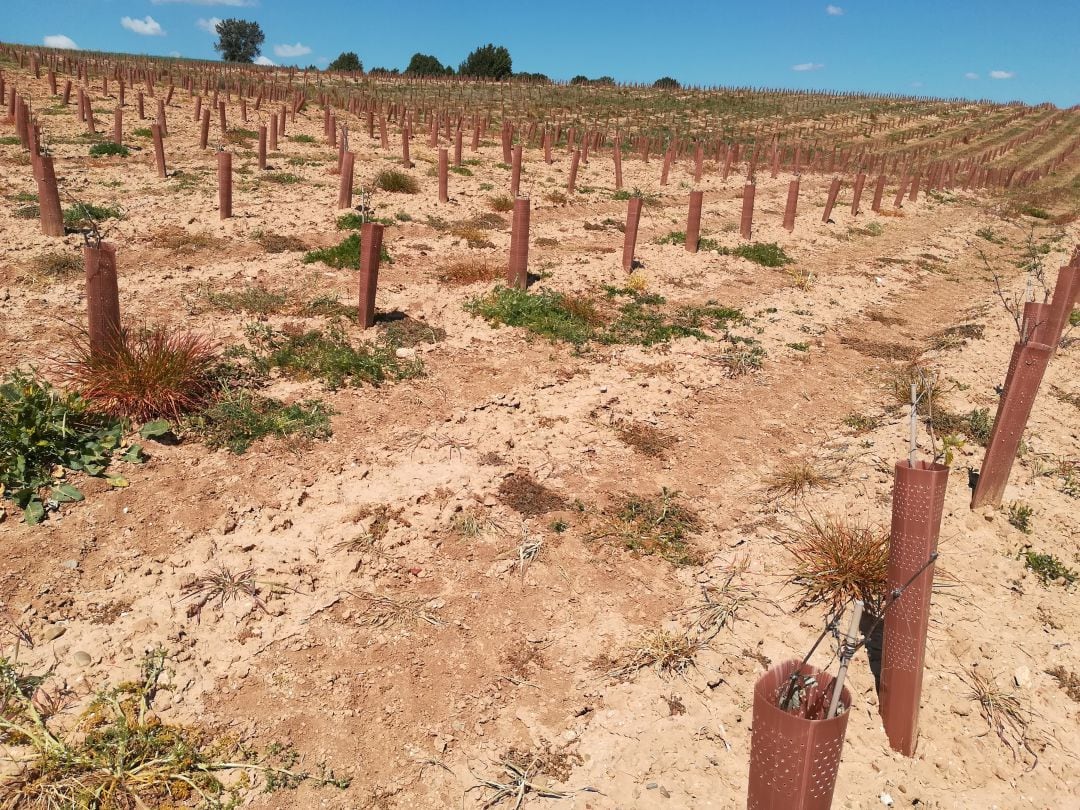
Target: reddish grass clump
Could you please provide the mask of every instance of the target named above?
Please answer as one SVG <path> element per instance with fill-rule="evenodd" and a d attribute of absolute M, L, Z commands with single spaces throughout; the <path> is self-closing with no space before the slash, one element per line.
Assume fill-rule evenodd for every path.
<path fill-rule="evenodd" d="M 115 346 L 104 352 L 91 352 L 87 336 L 83 333 L 72 336 L 70 353 L 62 359 L 62 372 L 66 383 L 93 404 L 94 409 L 114 416 L 145 420 L 161 417 L 176 418 L 202 404 L 213 389 L 211 374 L 217 356 L 215 344 L 205 337 L 181 330 L 154 327 L 135 330 L 123 330 Z"/>
<path fill-rule="evenodd" d="M 852 599 L 862 600 L 871 615 L 880 615 L 887 588 L 887 575 L 889 548 L 889 531 L 879 526 L 859 523 L 841 516 L 827 516 L 822 519 L 812 517 L 790 534 L 787 545 L 795 560 L 794 568 L 789 575 L 789 583 L 801 589 L 801 597 L 796 609 L 803 610 L 815 605 L 825 605 L 834 616 Z"/>

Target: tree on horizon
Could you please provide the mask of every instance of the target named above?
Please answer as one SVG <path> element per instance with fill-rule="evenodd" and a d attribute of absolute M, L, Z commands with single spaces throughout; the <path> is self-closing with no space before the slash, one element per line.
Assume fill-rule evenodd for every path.
<path fill-rule="evenodd" d="M 465 76 L 501 80 L 512 76 L 512 61 L 509 51 L 504 46 L 495 46 L 491 43 L 474 49 L 461 64 L 458 71 L 460 75 Z"/>
<path fill-rule="evenodd" d="M 265 37 L 260 25 L 256 22 L 233 18 L 219 21 L 215 28 L 220 40 L 213 47 L 221 54 L 223 60 L 228 62 L 253 63 L 255 59 L 260 53 Z"/>

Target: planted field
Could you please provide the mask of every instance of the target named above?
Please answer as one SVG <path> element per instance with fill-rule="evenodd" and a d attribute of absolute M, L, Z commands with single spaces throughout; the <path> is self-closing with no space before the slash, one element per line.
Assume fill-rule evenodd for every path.
<path fill-rule="evenodd" d="M 835 807 L 988 807 L 1020 793 L 1040 808 L 1075 805 L 1080 539 L 1080 314 L 1074 309 L 1080 205 L 1080 111 L 1016 105 L 722 88 L 696 90 L 375 78 L 1 46 L 0 239 L 0 807 L 193 807 L 232 796 L 252 807 L 742 807 L 753 788 L 754 684 L 830 629 L 811 662 L 829 677 L 773 694 L 771 707 L 823 722 L 854 600 L 866 611 L 839 712 L 847 726 L 835 761 Z M 916 461 L 937 465 L 941 515 L 924 504 L 898 524 L 892 507 L 929 499 L 908 461 L 913 422 Z M 877 688 L 904 667 L 924 674 L 913 702 Z M 926 541 L 902 561 L 889 554 L 910 537 Z M 1004 385 L 1015 343 L 1019 383 Z M 85 798 L 108 788 L 114 804 Z"/>

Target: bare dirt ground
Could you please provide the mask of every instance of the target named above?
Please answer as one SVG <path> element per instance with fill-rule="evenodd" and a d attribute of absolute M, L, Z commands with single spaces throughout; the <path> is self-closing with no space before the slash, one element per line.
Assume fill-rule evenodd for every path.
<path fill-rule="evenodd" d="M 473 317 L 462 305 L 493 284 L 445 285 L 435 275 L 455 258 L 505 262 L 510 227 L 485 231 L 492 247 L 473 248 L 427 218 L 458 222 L 488 211 L 488 198 L 509 189 L 497 143 L 484 142 L 468 177 L 451 174 L 449 205 L 435 203 L 434 152 L 421 137 L 411 147 L 420 194 L 375 193 L 376 215 L 409 219 L 387 229 L 377 305 L 446 332 L 445 340 L 417 347 L 426 375 L 395 383 L 330 391 L 316 381 L 274 379 L 264 393 L 289 401 L 319 396 L 334 409 L 332 439 L 307 443 L 265 439 L 241 456 L 198 443 L 149 444 L 147 465 L 117 465 L 130 487 L 80 481 L 87 498 L 31 528 L 10 508 L 0 527 L 0 597 L 3 615 L 29 627 L 34 644 L 18 654 L 27 669 L 49 667 L 79 695 L 135 675 L 144 650 L 162 644 L 173 656 L 158 715 L 260 745 L 289 742 L 307 767 L 323 761 L 352 780 L 347 790 L 309 785 L 248 798 L 252 808 L 478 808 L 491 794 L 479 780 L 503 778 L 502 759 L 544 756 L 543 785 L 577 794 L 528 802 L 568 808 L 733 808 L 745 805 L 753 682 L 770 663 L 803 654 L 824 623 L 823 611 L 796 612 L 784 531 L 811 515 L 844 514 L 888 524 L 892 463 L 906 452 L 906 418 L 889 391 L 890 370 L 911 353 L 939 372 L 951 412 L 994 407 L 1016 333 L 975 250 L 982 247 L 1015 287 L 1024 283 L 1011 261 L 1033 221 L 1040 239 L 1056 230 L 1040 220 L 1001 221 L 992 200 L 956 192 L 904 204 L 903 216 L 851 215 L 847 188 L 829 225 L 819 221 L 829 178 L 806 177 L 796 232 L 779 227 L 788 178 L 759 177 L 754 239 L 780 244 L 796 263 L 780 270 L 654 240 L 685 225 L 688 166 L 676 165 L 669 186 L 659 187 L 659 161 L 625 160 L 626 184 L 658 196 L 646 202 L 637 252 L 646 289 L 678 304 L 722 303 L 748 316 L 733 333 L 761 342 L 763 368 L 738 376 L 717 359 L 725 344 L 687 337 L 656 346 L 592 346 L 582 351 Z M 950 478 L 929 641 L 919 751 L 911 760 L 891 752 L 880 724 L 871 672 L 863 656 L 850 669 L 853 707 L 833 806 L 929 808 L 1065 808 L 1079 805 L 1080 707 L 1046 670 L 1080 671 L 1076 590 L 1040 582 L 1016 556 L 1026 545 L 1075 566 L 1080 560 L 1078 457 L 1080 344 L 1072 342 L 1051 363 L 1004 501 L 1032 505 L 1031 535 L 1011 526 L 1006 510 L 970 512 L 967 472 L 981 463 L 982 449 L 971 441 L 958 451 Z M 168 180 L 156 179 L 148 140 L 131 134 L 141 123 L 128 108 L 125 138 L 140 149 L 127 158 L 90 159 L 71 111 L 43 117 L 63 187 L 72 198 L 124 209 L 107 238 L 117 246 L 125 321 L 182 325 L 228 346 L 241 343 L 250 315 L 210 307 L 204 290 L 236 290 L 248 284 L 356 301 L 355 272 L 302 263 L 302 252 L 267 253 L 255 240 L 259 232 L 292 236 L 313 247 L 338 243 L 334 153 L 323 143 L 319 111 L 300 113 L 287 135 L 314 135 L 316 143 L 283 142 L 270 164 L 300 179 L 283 185 L 260 178 L 251 150 L 237 148 L 234 219 L 218 221 L 212 152 L 200 153 L 186 93 L 169 109 Z M 577 180 L 586 190 L 560 205 L 543 196 L 564 189 L 570 158 L 560 149 L 551 167 L 529 149 L 521 190 L 534 200 L 530 269 L 542 276 L 533 288 L 597 295 L 604 284 L 623 286 L 620 231 L 584 227 L 625 217 L 625 203 L 613 200 L 610 155 L 592 156 Z M 17 145 L 2 145 L 0 371 L 33 366 L 49 378 L 64 326 L 85 317 L 81 278 L 31 283 L 30 260 L 60 245 L 12 214 L 17 193 L 35 191 L 27 157 Z M 610 528 L 620 497 L 655 497 L 666 487 L 701 517 L 691 541 L 696 563 L 682 566 L 627 549 Z M 706 588 L 729 583 L 744 600 L 733 624 L 720 630 L 683 671 L 612 674 L 645 632 L 690 630 Z M 1010 750 L 989 727 L 962 676 L 976 666 L 1030 710 L 1029 749 Z M 266 610 L 244 597 L 191 614 L 183 585 L 219 566 L 252 571 Z M 735 247 L 742 181 L 706 169 L 703 234 Z M 831 472 L 833 482 L 794 501 L 767 497 L 768 476 L 795 459 Z M 400 160 L 357 133 L 357 186 Z M 1080 239 L 1073 222 L 1044 258 L 1052 276 Z M 944 344 L 934 336 L 959 323 L 982 334 Z M 324 323 L 318 316 L 268 315 L 269 326 Z M 178 248 L 163 245 L 174 230 L 208 239 Z M 997 246 L 975 234 L 988 226 L 1008 241 Z M 548 490 L 520 493 L 530 480 Z"/>

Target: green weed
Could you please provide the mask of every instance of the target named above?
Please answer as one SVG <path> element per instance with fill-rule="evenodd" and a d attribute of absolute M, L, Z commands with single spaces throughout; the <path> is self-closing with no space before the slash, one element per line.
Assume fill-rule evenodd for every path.
<path fill-rule="evenodd" d="M 95 144 L 89 150 L 89 155 L 95 157 L 110 156 L 117 156 L 128 157 L 131 151 L 125 146 L 109 141 Z"/>
<path fill-rule="evenodd" d="M 310 251 L 304 255 L 303 260 L 305 264 L 320 262 L 339 269 L 360 269 L 360 257 L 361 237 L 359 233 L 353 233 L 337 245 Z M 380 260 L 392 265 L 393 261 L 384 244 L 380 251 Z"/>
<path fill-rule="evenodd" d="M 1039 553 L 1028 548 L 1022 550 L 1018 555 L 1018 559 L 1022 560 L 1026 568 L 1032 571 L 1045 586 L 1059 581 L 1062 585 L 1071 586 L 1076 583 L 1078 576 L 1077 572 L 1064 565 L 1057 557 L 1050 553 Z"/>
<path fill-rule="evenodd" d="M 213 448 L 223 447 L 235 454 L 242 454 L 255 442 L 264 437 L 300 437 L 308 439 L 324 439 L 332 435 L 329 417 L 333 411 L 319 400 L 309 400 L 291 405 L 286 405 L 278 400 L 260 395 L 244 388 L 224 388 L 211 406 L 185 420 L 182 427 L 200 436 L 207 446 Z"/>
<path fill-rule="evenodd" d="M 62 503 L 84 500 L 82 493 L 53 472 L 56 467 L 93 476 L 103 476 L 114 454 L 121 446 L 123 427 L 119 420 L 91 412 L 88 402 L 76 395 L 63 393 L 30 376 L 15 371 L 0 386 L 0 497 L 11 499 L 22 511 L 27 523 L 33 525 L 43 520 L 48 511 L 56 511 Z M 123 457 L 129 461 L 141 461 L 141 452 L 136 444 Z"/>
<path fill-rule="evenodd" d="M 375 341 L 351 342 L 339 325 L 333 324 L 324 331 L 318 330 L 289 334 L 277 332 L 263 325 L 255 324 L 248 327 L 247 334 L 255 349 L 246 353 L 257 372 L 265 374 L 276 368 L 293 377 L 319 379 L 332 389 L 360 386 L 365 383 L 376 386 L 388 380 L 399 380 L 420 376 L 423 372 L 422 363 L 417 359 L 399 359 L 396 354 L 397 346 L 385 338 Z"/>
<path fill-rule="evenodd" d="M 374 182 L 375 186 L 385 191 L 393 193 L 415 194 L 419 192 L 419 184 L 416 179 L 398 170 L 383 170 L 376 177 Z"/>

